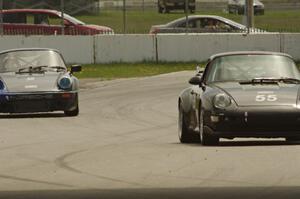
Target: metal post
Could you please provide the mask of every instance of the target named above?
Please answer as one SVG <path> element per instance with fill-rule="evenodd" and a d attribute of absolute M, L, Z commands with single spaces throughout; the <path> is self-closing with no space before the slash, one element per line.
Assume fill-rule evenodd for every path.
<path fill-rule="evenodd" d="M 0 0 L 0 34 L 2 37 L 4 33 L 3 28 L 3 0 Z"/>
<path fill-rule="evenodd" d="M 142 9 L 144 13 L 145 10 L 145 0 L 142 0 Z"/>
<path fill-rule="evenodd" d="M 61 0 L 61 34 L 64 35 L 65 33 L 64 17 L 64 0 Z"/>
<path fill-rule="evenodd" d="M 247 0 L 246 12 L 247 14 L 247 27 L 249 33 L 250 29 L 254 27 L 254 13 L 253 4 L 253 0 Z"/>
<path fill-rule="evenodd" d="M 126 0 L 123 0 L 123 34 L 126 34 Z"/>
<path fill-rule="evenodd" d="M 185 0 L 185 11 L 186 21 L 185 28 L 186 28 L 185 32 L 188 33 L 188 0 Z"/>

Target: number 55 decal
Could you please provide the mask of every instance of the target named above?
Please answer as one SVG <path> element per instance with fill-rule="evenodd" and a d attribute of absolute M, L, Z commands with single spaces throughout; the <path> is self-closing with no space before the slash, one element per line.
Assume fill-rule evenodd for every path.
<path fill-rule="evenodd" d="M 260 94 L 258 95 L 257 95 L 255 100 L 258 102 L 262 102 L 266 101 L 271 102 L 277 101 L 277 96 L 273 94 L 272 95 L 270 94 L 271 95 Z"/>

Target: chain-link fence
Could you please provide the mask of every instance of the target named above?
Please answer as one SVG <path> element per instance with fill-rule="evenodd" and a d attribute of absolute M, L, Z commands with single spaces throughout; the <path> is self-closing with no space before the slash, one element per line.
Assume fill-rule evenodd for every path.
<path fill-rule="evenodd" d="M 62 0 L 26 0 L 28 1 L 20 0 L 2 0 L 3 2 L 3 8 L 6 9 L 16 9 L 20 8 L 35 9 L 47 9 L 60 10 L 61 8 L 61 4 Z M 65 0 L 63 1 L 64 5 L 64 11 L 67 13 L 72 15 L 77 14 L 97 14 L 99 13 L 100 5 L 100 1 L 98 0 Z"/>
<path fill-rule="evenodd" d="M 37 21 L 33 15 L 24 16 L 15 14 L 10 19 L 22 18 L 17 23 L 18 30 L 14 30 L 11 22 L 4 17 L 4 24 L 1 26 L 6 34 L 25 34 L 29 35 L 34 34 L 61 34 L 59 30 L 63 30 L 61 23 L 65 27 L 74 30 L 64 30 L 71 33 L 82 34 L 79 30 L 72 27 L 75 23 L 82 26 L 83 22 L 99 26 L 89 26 L 93 29 L 101 29 L 100 32 L 88 30 L 83 35 L 109 33 L 113 32 L 108 27 L 118 34 L 149 34 L 156 24 L 166 24 L 174 20 L 181 18 L 185 18 L 186 14 L 183 9 L 172 10 L 168 13 L 159 13 L 158 0 L 64 0 L 64 11 L 66 14 L 75 15 L 76 19 L 62 21 L 49 16 L 49 21 L 51 18 L 54 24 L 46 24 L 51 26 L 43 26 L 39 27 L 35 26 Z M 249 31 L 253 32 L 300 32 L 300 0 L 261 0 L 264 4 L 265 13 L 254 17 L 254 28 Z M 242 15 L 228 13 L 228 0 L 196 0 L 196 9 L 194 14 L 188 9 L 188 15 L 215 15 L 224 17 L 241 24 L 245 24 L 245 17 Z M 20 0 L 2 0 L 4 8 L 45 8 L 61 11 L 61 0 L 36 0 L 36 3 L 30 4 L 26 1 Z M 224 25 L 219 29 L 215 28 L 208 31 L 200 29 L 201 23 L 195 24 L 185 21 L 181 27 L 171 28 L 171 33 L 182 33 L 223 32 L 247 32 L 246 28 L 235 29 L 231 29 Z M 30 26 L 32 30 L 25 32 L 23 30 L 26 25 Z M 57 31 L 48 31 L 47 28 L 54 29 L 60 27 Z"/>
<path fill-rule="evenodd" d="M 267 10 L 293 10 L 297 9 L 300 10 L 300 1 L 298 0 L 261 0 Z M 227 9 L 228 0 L 196 0 L 196 7 L 198 11 L 213 10 L 222 10 Z M 146 10 L 153 9 L 157 10 L 158 8 L 158 1 L 160 0 L 126 0 L 126 6 L 128 10 Z M 100 9 L 107 10 L 122 10 L 123 8 L 123 4 L 124 0 L 101 0 L 97 1 L 99 2 Z"/>

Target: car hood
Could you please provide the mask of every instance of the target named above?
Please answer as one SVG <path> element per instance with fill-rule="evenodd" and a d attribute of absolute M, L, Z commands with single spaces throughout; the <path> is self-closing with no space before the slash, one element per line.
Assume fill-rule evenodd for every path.
<path fill-rule="evenodd" d="M 232 97 L 238 106 L 273 106 L 277 105 L 279 106 L 286 105 L 290 105 L 294 106 L 297 104 L 298 96 L 299 84 L 286 84 L 282 83 L 270 84 L 241 84 L 237 82 L 229 82 L 227 83 L 219 83 L 215 84 L 215 86 Z"/>
<path fill-rule="evenodd" d="M 27 73 L 20 74 L 12 73 L 6 73 L 2 75 L 1 74 L 1 78 L 4 82 L 6 87 L 7 92 L 41 92 L 54 91 L 58 91 L 57 82 L 58 78 L 62 75 L 62 73 L 52 72 L 46 72 L 44 73 L 35 73 L 31 74 Z"/>
<path fill-rule="evenodd" d="M 102 26 L 89 24 L 87 25 L 83 25 L 86 27 L 90 29 L 104 31 L 112 31 L 112 29 L 111 28 L 106 26 Z"/>

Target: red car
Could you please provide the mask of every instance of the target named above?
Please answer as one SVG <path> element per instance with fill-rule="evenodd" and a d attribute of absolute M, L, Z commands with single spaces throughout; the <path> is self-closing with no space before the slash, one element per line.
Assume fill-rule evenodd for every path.
<path fill-rule="evenodd" d="M 11 9 L 9 10 L 3 10 L 3 28 L 4 34 L 9 35 L 57 35 L 62 34 L 62 13 L 58 11 L 54 10 L 42 9 Z M 69 15 L 64 13 L 64 35 L 84 35 L 107 34 L 113 34 L 114 32 L 111 28 L 104 26 L 92 25 L 88 25 L 81 21 Z"/>

